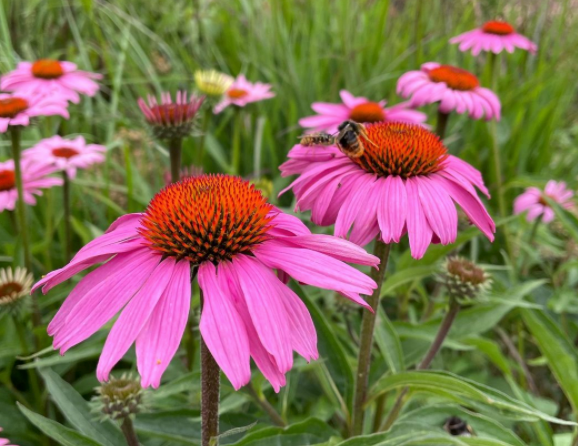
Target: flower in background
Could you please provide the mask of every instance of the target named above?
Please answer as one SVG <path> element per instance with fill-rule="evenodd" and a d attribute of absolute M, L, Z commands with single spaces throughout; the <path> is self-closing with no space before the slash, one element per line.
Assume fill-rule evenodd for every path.
<path fill-rule="evenodd" d="M 14 445 L 10 445 L 10 441 L 8 439 L 0 438 L 0 446 L 16 446 Z M 2 432 L 2 430 L 4 429 L 0 428 L 0 432 Z"/>
<path fill-rule="evenodd" d="M 42 96 L 28 92 L 21 91 L 13 94 L 0 93 L 0 133 L 5 133 L 10 126 L 28 126 L 32 117 L 42 116 L 59 115 L 68 119 L 67 102 L 56 97 Z"/>
<path fill-rule="evenodd" d="M 214 107 L 214 113 L 217 114 L 230 105 L 234 105 L 239 107 L 243 107 L 250 103 L 260 101 L 274 97 L 274 93 L 270 91 L 271 85 L 258 82 L 252 83 L 247 80 L 244 75 L 240 74 L 226 91 L 222 100 Z"/>
<path fill-rule="evenodd" d="M 78 70 L 76 64 L 71 62 L 48 59 L 41 59 L 34 62 L 19 62 L 16 69 L 2 76 L 0 80 L 0 89 L 7 91 L 28 92 L 32 94 L 58 98 L 77 103 L 81 100 L 78 93 L 93 97 L 99 89 L 99 85 L 93 80 L 103 78 L 100 74 Z"/>
<path fill-rule="evenodd" d="M 224 94 L 234 82 L 234 78 L 230 76 L 215 70 L 197 70 L 194 74 L 194 78 L 198 89 L 203 93 L 209 96 L 220 96 Z"/>
<path fill-rule="evenodd" d="M 408 103 L 401 103 L 388 108 L 385 107 L 387 101 L 373 102 L 364 97 L 356 97 L 345 90 L 341 90 L 340 95 L 343 103 L 339 104 L 318 102 L 312 103 L 311 108 L 318 114 L 313 116 L 306 117 L 299 120 L 299 126 L 306 128 L 310 128 L 314 131 L 321 132 L 336 133 L 338 125 L 347 120 L 352 120 L 359 123 L 388 122 L 392 121 L 419 124 L 423 124 L 427 119 L 427 115 L 421 112 L 410 109 Z"/>
<path fill-rule="evenodd" d="M 350 158 L 333 146 L 317 149 L 296 144 L 288 154 L 289 159 L 280 168 L 283 176 L 298 174 L 298 178 L 282 192 L 292 189 L 297 199 L 296 209 L 311 210 L 312 221 L 321 226 L 335 225 L 335 236 L 348 238 L 362 247 L 379 235 L 385 243 L 398 242 L 407 232 L 412 256 L 417 259 L 422 258 L 431 242 L 447 244 L 455 242 L 457 236 L 458 218 L 454 202 L 460 205 L 468 217 L 490 241 L 494 239 L 495 225 L 476 193 L 475 187 L 489 196 L 479 171 L 460 159 L 449 154 L 438 136 L 418 125 L 401 123 L 376 123 L 365 125 L 367 139 L 361 137 L 365 150 L 359 158 Z"/>
<path fill-rule="evenodd" d="M 54 166 L 31 159 L 22 159 L 21 164 L 24 199 L 25 203 L 32 205 L 37 204 L 34 195 L 42 195 L 42 189 L 63 185 L 63 179 L 49 176 L 57 170 Z M 8 160 L 4 162 L 0 162 L 0 212 L 7 210 L 14 210 L 18 196 L 15 180 L 14 164 L 13 160 Z"/>
<path fill-rule="evenodd" d="M 70 294 L 48 327 L 48 334 L 54 337 L 54 347 L 63 354 L 73 346 L 87 339 L 120 312 L 106 342 L 97 367 L 97 379 L 106 382 L 113 367 L 136 341 L 137 366 L 143 387 L 158 387 L 163 374 L 177 350 L 187 322 L 191 297 L 191 268 L 203 293 L 203 305 L 200 322 L 200 332 L 213 357 L 236 389 L 249 382 L 251 357 L 277 392 L 285 383 L 285 373 L 292 367 L 294 350 L 308 360 L 318 358 L 316 332 L 307 308 L 295 293 L 275 274 L 274 269 L 284 278 L 292 276 L 299 282 L 337 291 L 363 306 L 368 306 L 359 294 L 370 294 L 377 285 L 369 277 L 343 262 L 377 266 L 379 260 L 353 244 L 331 236 L 314 234 L 296 217 L 285 214 L 268 203 L 256 188 L 238 177 L 222 175 L 205 175 L 183 179 L 166 187 L 154 197 L 144 213 L 125 215 L 112 224 L 107 232 L 81 249 L 68 265 L 45 276 L 32 290 L 40 288 L 45 292 L 81 271 L 99 263 L 106 262 L 83 278 Z"/>
<path fill-rule="evenodd" d="M 482 51 L 492 52 L 498 54 L 505 50 L 512 54 L 515 48 L 526 50 L 533 54 L 537 52 L 537 45 L 524 36 L 515 32 L 514 27 L 509 23 L 502 21 L 488 21 L 481 27 L 459 35 L 450 39 L 450 44 L 455 44 L 459 43 L 459 51 L 465 51 L 470 50 L 475 57 Z"/>
<path fill-rule="evenodd" d="M 501 103 L 495 93 L 488 89 L 481 87 L 478 78 L 468 71 L 449 65 L 443 65 L 433 62 L 429 62 L 421 65 L 421 70 L 408 72 L 401 76 L 397 84 L 397 93 L 405 98 L 410 97 L 409 103 L 410 107 L 418 107 L 440 101 L 439 110 L 447 114 L 454 111 L 460 114 L 468 113 L 470 118 L 479 119 L 484 116 L 486 120 L 495 119 L 500 120 Z"/>
<path fill-rule="evenodd" d="M 138 104 L 155 137 L 162 140 L 180 139 L 189 135 L 192 131 L 194 127 L 194 120 L 205 98 L 203 95 L 199 97 L 193 94 L 188 96 L 186 91 L 178 91 L 173 104 L 170 93 L 164 91 L 161 95 L 161 104 L 157 102 L 156 98 L 150 95 L 148 97 L 148 104 L 140 97 L 138 101 Z"/>
<path fill-rule="evenodd" d="M 535 187 L 529 187 L 520 195 L 514 200 L 514 214 L 519 214 L 523 212 L 528 211 L 526 218 L 530 222 L 541 216 L 544 223 L 548 223 L 552 221 L 555 215 L 553 210 L 545 199 L 546 197 L 557 203 L 565 209 L 570 209 L 574 207 L 572 199 L 574 193 L 566 187 L 566 183 L 549 180 L 543 191 Z"/>
<path fill-rule="evenodd" d="M 13 270 L 12 268 L 4 268 L 0 269 L 0 312 L 4 311 L 11 312 L 16 312 L 23 306 L 21 305 L 29 296 L 33 282 L 33 276 L 25 268 L 17 267 Z"/>
<path fill-rule="evenodd" d="M 42 140 L 31 148 L 22 152 L 22 156 L 26 158 L 34 158 L 39 162 L 43 162 L 54 166 L 56 169 L 65 171 L 70 179 L 75 178 L 77 169 L 84 169 L 94 164 L 101 163 L 105 160 L 103 153 L 107 151 L 105 146 L 93 144 L 86 144 L 85 140 L 81 135 L 73 139 L 66 139 L 59 136 L 54 136 Z"/>

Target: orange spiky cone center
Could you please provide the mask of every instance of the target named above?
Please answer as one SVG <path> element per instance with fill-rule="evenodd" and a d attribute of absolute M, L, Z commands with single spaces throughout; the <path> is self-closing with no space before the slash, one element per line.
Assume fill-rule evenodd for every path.
<path fill-rule="evenodd" d="M 248 91 L 243 89 L 233 88 L 231 88 L 227 91 L 227 95 L 232 99 L 239 99 L 245 97 L 248 93 Z"/>
<path fill-rule="evenodd" d="M 511 34 L 515 32 L 513 26 L 506 22 L 502 21 L 488 21 L 482 26 L 482 30 L 486 33 L 494 34 L 499 35 L 507 35 Z"/>
<path fill-rule="evenodd" d="M 41 59 L 33 63 L 32 68 L 32 73 L 34 77 L 45 79 L 55 79 L 60 77 L 65 73 L 59 61 L 50 59 Z"/>
<path fill-rule="evenodd" d="M 364 149 L 362 156 L 351 159 L 366 171 L 384 177 L 392 175 L 399 176 L 403 178 L 430 174 L 439 171 L 442 167 L 442 163 L 447 157 L 447 150 L 438 136 L 418 125 L 392 122 L 385 122 L 365 125 L 367 137 L 360 136 Z"/>
<path fill-rule="evenodd" d="M 14 171 L 10 170 L 0 170 L 0 191 L 5 191 L 13 189 L 15 186 L 15 175 Z"/>
<path fill-rule="evenodd" d="M 466 91 L 473 90 L 479 86 L 479 81 L 477 77 L 471 73 L 460 68 L 448 65 L 440 65 L 440 66 L 429 71 L 428 74 L 429 78 L 434 82 L 445 82 L 447 86 L 455 90 Z"/>
<path fill-rule="evenodd" d="M 0 99 L 0 118 L 14 118 L 20 113 L 24 111 L 28 108 L 28 102 L 24 99 L 17 97 L 12 97 L 4 99 Z"/>
<path fill-rule="evenodd" d="M 350 112 L 349 119 L 359 123 L 369 123 L 380 122 L 385 120 L 385 113 L 379 103 L 369 101 L 358 105 L 352 108 Z"/>
<path fill-rule="evenodd" d="M 52 150 L 52 154 L 57 157 L 66 158 L 64 159 L 69 159 L 79 154 L 78 150 L 68 147 L 59 147 L 61 148 L 56 148 Z"/>
<path fill-rule="evenodd" d="M 223 260 L 230 260 L 237 254 L 250 254 L 252 248 L 267 239 L 267 232 L 273 217 L 267 215 L 273 208 L 255 187 L 240 178 L 224 175 L 203 175 L 196 177 L 189 177 L 165 187 L 151 201 L 141 221 L 143 227 L 140 232 L 151 248 L 165 255 L 188 260 L 195 266 L 205 261 L 210 261 L 216 264 Z"/>

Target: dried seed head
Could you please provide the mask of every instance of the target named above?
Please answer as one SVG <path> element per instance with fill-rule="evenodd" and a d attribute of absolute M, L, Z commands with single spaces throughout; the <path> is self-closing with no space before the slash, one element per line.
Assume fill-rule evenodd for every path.
<path fill-rule="evenodd" d="M 491 280 L 486 271 L 469 260 L 458 256 L 454 256 L 448 258 L 444 264 L 440 278 L 441 283 L 446 286 L 449 296 L 456 299 L 461 303 L 466 303 L 483 295 L 489 288 L 491 284 Z"/>
<path fill-rule="evenodd" d="M 141 386 L 139 380 L 128 374 L 124 374 L 119 378 L 112 377 L 109 381 L 96 388 L 98 395 L 93 398 L 96 411 L 100 413 L 104 419 L 121 420 L 125 418 L 133 416 L 142 411 L 144 396 L 144 391 Z"/>
<path fill-rule="evenodd" d="M 0 269 L 0 313 L 7 312 L 7 313 L 16 314 L 26 309 L 28 305 L 30 292 L 33 281 L 33 276 L 25 268 L 17 267 L 14 270 L 7 268 Z"/>

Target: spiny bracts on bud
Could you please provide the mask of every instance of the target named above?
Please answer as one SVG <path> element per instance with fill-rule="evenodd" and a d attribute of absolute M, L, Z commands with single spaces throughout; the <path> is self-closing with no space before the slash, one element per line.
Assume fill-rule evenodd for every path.
<path fill-rule="evenodd" d="M 474 262 L 459 256 L 453 256 L 447 258 L 442 268 L 442 272 L 439 276 L 439 280 L 446 288 L 449 296 L 462 304 L 467 303 L 484 295 L 489 289 L 491 285 L 491 279 L 485 270 L 478 266 Z"/>
<path fill-rule="evenodd" d="M 96 388 L 98 395 L 93 398 L 94 411 L 100 414 L 103 419 L 122 420 L 128 417 L 131 417 L 142 411 L 144 403 L 144 390 L 141 386 L 139 380 L 128 374 L 124 374 L 119 378 L 111 377 L 109 381 Z"/>
<path fill-rule="evenodd" d="M 33 276 L 25 268 L 17 267 L 14 270 L 7 268 L 0 269 L 0 314 L 6 312 L 14 315 L 21 312 L 26 308 L 33 282 Z"/>

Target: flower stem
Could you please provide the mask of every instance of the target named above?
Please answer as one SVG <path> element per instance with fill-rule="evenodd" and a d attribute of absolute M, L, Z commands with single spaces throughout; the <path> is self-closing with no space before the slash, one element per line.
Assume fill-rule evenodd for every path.
<path fill-rule="evenodd" d="M 139 442 L 131 419 L 127 415 L 124 419 L 121 425 L 121 429 L 124 436 L 125 436 L 126 442 L 128 446 L 139 446 Z"/>
<path fill-rule="evenodd" d="M 416 370 L 423 370 L 428 369 L 431 363 L 439 351 L 451 328 L 460 308 L 460 305 L 456 298 L 451 298 L 449 309 L 441 323 L 437 334 L 428 351 L 420 363 L 417 365 Z M 388 430 L 396 420 L 405 402 L 405 398 L 410 388 L 405 387 L 398 396 L 386 420 L 379 431 Z"/>
<path fill-rule="evenodd" d="M 241 132 L 243 123 L 242 116 L 242 112 L 235 107 L 235 114 L 233 134 L 233 145 L 232 149 L 231 170 L 234 175 L 240 175 L 241 151 Z"/>
<path fill-rule="evenodd" d="M 42 395 L 40 390 L 40 386 L 38 378 L 34 369 L 28 369 L 28 377 L 31 391 L 35 400 L 37 409 L 42 413 L 44 412 L 43 407 L 42 399 Z M 21 345 L 22 351 L 21 355 L 27 357 L 30 353 L 28 346 L 27 337 L 25 332 L 23 328 L 22 322 L 13 316 L 13 322 Z"/>
<path fill-rule="evenodd" d="M 28 226 L 26 220 L 26 211 L 24 198 L 23 185 L 21 166 L 20 143 L 21 135 L 19 126 L 11 126 L 12 151 L 14 163 L 15 182 L 16 184 L 18 197 L 16 206 L 17 206 L 18 229 L 21 237 L 24 257 L 24 265 L 28 271 L 32 271 L 31 258 L 28 234 Z"/>
<path fill-rule="evenodd" d="M 70 197 L 70 180 L 66 170 L 62 170 L 63 182 L 63 196 L 64 218 L 65 238 L 64 236 L 65 252 L 65 263 L 69 263 L 71 256 L 71 220 Z"/>
<path fill-rule="evenodd" d="M 448 123 L 450 114 L 442 112 L 438 107 L 437 117 L 436 128 L 436 133 L 440 138 L 443 141 L 445 135 L 447 124 Z"/>
<path fill-rule="evenodd" d="M 182 143 L 182 138 L 175 138 L 170 140 L 169 141 L 170 164 L 171 166 L 171 182 L 174 183 L 180 180 L 181 161 Z"/>
<path fill-rule="evenodd" d="M 206 107 L 203 119 L 200 138 L 199 145 L 197 153 L 197 159 L 196 163 L 198 167 L 202 168 L 203 166 L 205 147 L 206 135 L 208 131 L 209 123 L 211 118 L 212 112 L 210 107 Z"/>
<path fill-rule="evenodd" d="M 201 396 L 202 446 L 217 446 L 219 442 L 211 439 L 218 437 L 219 424 L 220 370 L 211 353 L 201 337 Z"/>
<path fill-rule="evenodd" d="M 352 435 L 360 435 L 363 429 L 364 415 L 364 407 L 367 394 L 369 369 L 371 360 L 371 352 L 373 344 L 373 337 L 375 324 L 378 311 L 382 284 L 387 266 L 390 250 L 390 245 L 386 244 L 379 240 L 375 240 L 374 255 L 380 259 L 379 269 L 373 269 L 371 272 L 371 277 L 377 284 L 377 288 L 372 295 L 367 300 L 367 302 L 375 312 L 364 311 L 362 321 L 360 336 L 360 345 L 358 357 L 353 406 L 351 431 Z"/>
<path fill-rule="evenodd" d="M 275 409 L 267 400 L 265 397 L 261 397 L 256 391 L 250 382 L 246 387 L 247 392 L 260 407 L 266 412 L 273 422 L 275 424 L 281 427 L 285 427 L 287 424 L 281 416 Z"/>

